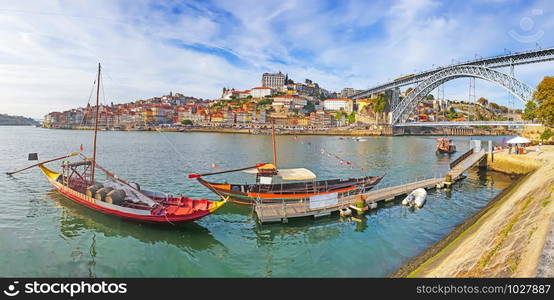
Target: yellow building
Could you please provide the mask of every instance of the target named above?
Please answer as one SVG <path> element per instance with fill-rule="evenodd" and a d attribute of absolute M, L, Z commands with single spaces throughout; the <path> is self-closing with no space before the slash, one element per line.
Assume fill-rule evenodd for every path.
<path fill-rule="evenodd" d="M 286 94 L 289 95 L 297 95 L 298 93 L 298 91 L 296 90 L 286 90 Z"/>
<path fill-rule="evenodd" d="M 300 117 L 298 118 L 298 122 L 297 124 L 301 126 L 308 126 L 309 124 L 310 118 L 308 117 Z"/>
<path fill-rule="evenodd" d="M 152 109 L 146 109 L 142 111 L 141 114 L 143 118 L 143 121 L 147 123 L 153 121 L 155 117 L 154 112 L 153 113 Z"/>
<path fill-rule="evenodd" d="M 357 107 L 358 105 L 357 111 L 359 112 L 363 111 L 363 109 L 367 106 L 372 104 L 372 100 L 370 99 L 358 99 L 357 102 Z"/>

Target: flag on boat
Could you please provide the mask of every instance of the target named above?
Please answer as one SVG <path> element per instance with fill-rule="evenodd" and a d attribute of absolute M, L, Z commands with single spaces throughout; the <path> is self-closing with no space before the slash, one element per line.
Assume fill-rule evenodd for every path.
<path fill-rule="evenodd" d="M 79 147 L 81 153 L 82 152 L 83 152 L 84 149 L 83 144 L 80 144 L 80 149 Z"/>

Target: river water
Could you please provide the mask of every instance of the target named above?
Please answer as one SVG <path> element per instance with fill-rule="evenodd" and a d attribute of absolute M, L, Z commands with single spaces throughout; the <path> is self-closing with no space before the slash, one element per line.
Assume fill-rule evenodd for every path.
<path fill-rule="evenodd" d="M 60 277 L 283 277 L 374 277 L 385 276 L 445 236 L 455 226 L 484 206 L 512 181 L 507 176 L 492 172 L 469 170 L 467 178 L 454 185 L 451 191 L 430 191 L 424 208 L 416 210 L 399 206 L 400 199 L 384 204 L 361 218 L 362 222 L 341 219 L 336 215 L 316 219 L 290 220 L 288 224 L 259 225 L 253 220 L 251 208 L 229 203 L 214 214 L 192 223 L 177 227 L 159 227 L 128 222 L 92 211 L 61 196 L 49 184 L 37 168 L 11 176 L 3 174 L 34 163 L 26 160 L 29 152 L 38 152 L 40 161 L 74 152 L 83 144 L 85 153 L 91 153 L 92 135 L 91 131 L 53 130 L 31 127 L 0 127 L 0 276 L 11 277 L 49 276 Z M 185 177 L 190 173 L 216 170 L 242 167 L 272 160 L 271 137 L 266 135 L 201 133 L 119 132 L 103 131 L 98 134 L 98 162 L 122 178 L 140 183 L 142 187 L 199 198 L 218 199 L 215 195 L 195 181 Z M 333 136 L 277 136 L 279 167 L 307 167 L 322 179 L 387 173 L 384 182 L 396 182 L 405 179 L 446 173 L 449 162 L 468 149 L 470 139 L 501 141 L 503 137 L 454 137 L 459 153 L 450 157 L 446 155 L 438 156 L 434 153 L 435 137 L 368 137 L 366 141 L 358 142 Z M 217 175 L 212 179 L 244 182 L 252 180 L 249 174 Z M 335 157 L 327 157 L 328 152 L 343 158 L 342 166 Z M 56 170 L 61 162 L 55 162 L 48 165 Z"/>

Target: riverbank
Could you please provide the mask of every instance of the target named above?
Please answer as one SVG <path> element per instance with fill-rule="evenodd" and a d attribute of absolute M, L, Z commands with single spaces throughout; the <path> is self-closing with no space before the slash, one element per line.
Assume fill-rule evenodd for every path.
<path fill-rule="evenodd" d="M 276 134 L 281 135 L 313 135 L 358 136 L 374 136 L 393 135 L 392 130 L 389 128 L 378 127 L 373 129 L 361 129 L 339 128 L 330 128 L 323 130 L 300 130 L 278 129 L 276 130 Z M 271 129 L 248 129 L 226 128 L 213 128 L 205 127 L 203 128 L 190 128 L 186 129 L 186 132 L 201 132 L 224 133 L 254 134 L 270 135 L 272 131 Z"/>
<path fill-rule="evenodd" d="M 442 128 L 420 127 L 413 127 L 408 130 L 401 128 L 394 128 L 389 125 L 369 125 L 365 128 L 337 127 L 317 129 L 308 129 L 298 130 L 277 127 L 276 132 L 277 135 L 304 135 L 337 136 L 490 136 L 515 135 L 517 132 L 501 129 L 496 129 L 486 130 L 474 128 Z M 237 134 L 271 135 L 272 130 L 269 128 L 235 128 L 213 127 L 185 127 L 182 132 L 226 133 Z M 92 130 L 92 128 L 47 128 L 50 129 L 83 130 Z M 128 131 L 147 131 L 157 132 L 156 128 L 152 127 L 147 129 L 135 130 Z M 108 131 L 127 131 L 129 130 L 111 129 Z"/>
<path fill-rule="evenodd" d="M 390 276 L 395 277 L 536 277 L 543 250 L 549 252 L 544 246 L 551 232 L 551 226 L 554 213 L 553 195 L 554 189 L 554 146 L 543 146 L 540 151 L 531 151 L 525 155 L 515 156 L 503 151 L 494 155 L 494 161 L 488 168 L 513 174 L 519 174 L 532 171 L 520 179 L 510 188 L 505 190 L 475 215 L 456 227 L 450 234 L 423 253 L 410 261 Z M 542 268 L 540 274 L 548 274 L 553 271 Z"/>

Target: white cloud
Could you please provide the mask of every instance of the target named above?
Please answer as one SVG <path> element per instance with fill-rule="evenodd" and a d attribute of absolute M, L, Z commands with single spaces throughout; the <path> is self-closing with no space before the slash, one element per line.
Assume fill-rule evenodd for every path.
<path fill-rule="evenodd" d="M 462 60 L 502 53 L 504 47 L 517 51 L 535 46 L 516 42 L 508 34 L 522 16 L 539 6 L 545 15 L 536 19 L 537 28 L 550 33 L 554 28 L 548 1 L 528 5 L 520 11 L 513 11 L 505 4 L 494 4 L 497 10 L 480 13 L 469 5 L 453 4 L 447 2 L 410 0 L 390 2 L 343 1 L 339 6 L 321 1 L 217 1 L 211 5 L 202 2 L 186 3 L 171 1 L 161 3 L 142 1 L 5 1 L 0 6 L 0 111 L 40 118 L 48 112 L 85 105 L 98 61 L 103 63 L 106 93 L 110 101 L 121 102 L 150 97 L 173 91 L 204 98 L 216 98 L 223 86 L 243 89 L 259 85 L 260 72 L 282 70 L 298 81 L 308 78 L 331 90 L 339 90 L 344 87 L 365 88 L 381 82 L 438 65 L 451 64 L 453 59 Z M 533 86 L 552 69 L 552 64 L 516 68 L 516 76 Z M 478 84 L 477 97 L 500 98 L 503 89 Z M 467 95 L 465 83 L 452 82 L 452 98 Z M 554 41 L 547 33 L 539 42 L 545 46 Z M 220 54 L 194 50 L 194 47 L 212 49 Z M 169 41 L 179 42 L 193 48 L 179 47 Z M 228 60 L 220 53 L 230 53 L 236 57 Z M 175 5 L 181 11 L 177 14 L 170 13 Z"/>

